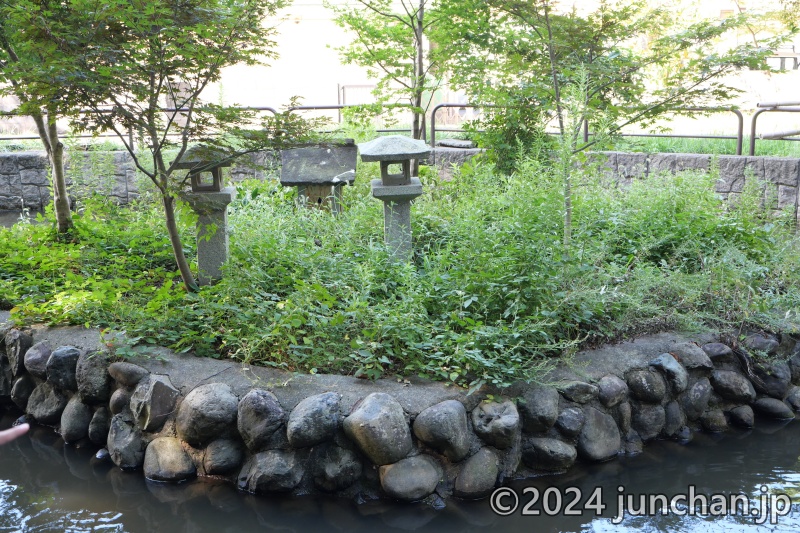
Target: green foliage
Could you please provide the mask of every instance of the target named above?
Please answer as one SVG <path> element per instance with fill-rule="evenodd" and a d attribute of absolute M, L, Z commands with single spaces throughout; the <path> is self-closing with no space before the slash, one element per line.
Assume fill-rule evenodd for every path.
<path fill-rule="evenodd" d="M 453 181 L 430 181 L 435 190 L 415 202 L 413 222 L 415 257 L 411 264 L 394 263 L 383 244 L 381 204 L 370 197 L 368 181 L 378 171 L 375 164 L 361 164 L 357 184 L 344 190 L 344 211 L 340 216 L 295 206 L 295 192 L 272 181 L 243 183 L 230 210 L 231 254 L 222 282 L 189 294 L 178 285 L 154 205 L 127 210 L 93 203 L 76 220 L 82 244 L 51 243 L 47 224 L 20 225 L 0 232 L 0 283 L 18 321 L 44 320 L 113 327 L 142 343 L 156 343 L 213 357 L 224 357 L 301 372 L 338 372 L 366 378 L 419 375 L 471 388 L 487 383 L 501 387 L 519 379 L 535 380 L 552 364 L 582 346 L 668 328 L 737 328 L 744 324 L 796 332 L 800 296 L 800 247 L 789 217 L 773 216 L 755 179 L 750 181 L 734 209 L 726 206 L 713 191 L 715 175 L 690 174 L 650 177 L 625 187 L 589 172 L 574 173 L 572 245 L 568 256 L 561 242 L 563 198 L 560 178 L 536 158 L 522 159 L 512 175 L 498 174 L 485 164 L 466 165 Z M 193 223 L 182 215 L 182 228 Z"/>

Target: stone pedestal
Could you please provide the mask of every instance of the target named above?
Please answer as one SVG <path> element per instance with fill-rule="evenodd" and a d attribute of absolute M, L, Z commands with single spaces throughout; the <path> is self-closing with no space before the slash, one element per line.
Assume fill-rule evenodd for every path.
<path fill-rule="evenodd" d="M 198 281 L 200 285 L 207 285 L 222 278 L 221 267 L 228 258 L 229 248 L 227 216 L 227 206 L 235 197 L 235 188 L 227 187 L 218 192 L 199 192 L 185 193 L 182 197 L 198 215 L 197 228 Z"/>
<path fill-rule="evenodd" d="M 421 181 L 417 178 L 411 178 L 409 184 L 403 185 L 384 185 L 381 180 L 376 179 L 371 182 L 373 197 L 384 201 L 384 213 L 385 221 L 384 225 L 385 241 L 389 247 L 395 260 L 402 261 L 409 261 L 412 256 L 412 239 L 410 206 L 413 199 L 421 195 L 423 191 Z"/>

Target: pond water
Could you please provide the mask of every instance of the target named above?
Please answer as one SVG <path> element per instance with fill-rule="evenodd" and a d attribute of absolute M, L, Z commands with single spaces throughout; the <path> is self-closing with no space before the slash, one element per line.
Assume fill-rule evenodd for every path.
<path fill-rule="evenodd" d="M 569 532 L 586 531 L 721 531 L 800 531 L 800 421 L 784 427 L 762 424 L 750 432 L 718 436 L 698 435 L 687 446 L 669 442 L 652 443 L 638 456 L 596 465 L 575 467 L 565 476 L 545 476 L 513 482 L 508 486 L 519 494 L 520 507 L 512 515 L 501 517 L 492 512 L 489 499 L 476 502 L 448 501 L 446 508 L 438 511 L 426 506 L 371 502 L 359 505 L 348 500 L 304 497 L 287 498 L 246 495 L 223 482 L 201 479 L 176 486 L 144 481 L 140 473 L 125 473 L 109 464 L 92 464 L 94 449 L 69 447 L 50 428 L 34 427 L 29 434 L 0 448 L 0 531 L 106 531 L 111 532 L 178 531 L 195 532 L 298 531 L 334 531 L 357 532 L 391 531 L 452 532 L 505 531 Z M 621 521 L 616 519 L 620 485 L 624 496 L 633 496 L 638 509 L 638 496 L 662 493 L 670 499 L 693 490 L 710 498 L 717 493 L 743 493 L 754 503 L 776 501 L 777 511 L 783 513 L 777 494 L 788 494 L 794 501 L 786 516 L 777 516 L 777 524 L 758 524 L 761 518 L 728 513 L 721 516 L 686 516 L 684 500 L 676 502 L 674 514 L 650 516 L 624 516 Z M 520 509 L 531 502 L 533 487 L 545 496 L 528 508 L 540 512 L 539 516 L 523 516 Z M 570 510 L 577 511 L 588 506 L 582 515 L 569 516 L 564 513 L 579 489 L 583 497 Z M 0 421 L 0 428 L 9 428 L 15 417 L 6 414 Z M 503 508 L 508 508 L 513 498 L 507 494 L 497 500 Z M 607 505 L 601 516 L 596 518 L 592 503 Z M 545 516 L 546 510 L 556 511 L 556 516 Z M 594 494 L 603 498 L 590 500 Z"/>

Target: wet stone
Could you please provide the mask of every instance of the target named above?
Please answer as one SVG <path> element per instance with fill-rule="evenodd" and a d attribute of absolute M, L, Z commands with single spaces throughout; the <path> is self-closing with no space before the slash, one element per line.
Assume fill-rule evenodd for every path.
<path fill-rule="evenodd" d="M 383 465 L 395 463 L 404 457 L 411 451 L 412 443 L 410 431 L 402 407 L 392 396 L 384 393 L 372 393 L 355 406 L 349 416 L 344 419 L 343 428 L 348 437 L 356 443 L 361 451 L 376 465 Z"/>
<path fill-rule="evenodd" d="M 756 394 L 751 382 L 744 376 L 734 371 L 721 370 L 717 370 L 711 373 L 711 383 L 716 393 L 723 398 L 732 402 L 749 404 L 754 401 Z"/>
<path fill-rule="evenodd" d="M 111 393 L 111 380 L 108 371 L 109 362 L 106 353 L 94 351 L 83 354 L 79 357 L 76 369 L 77 390 L 85 402 L 92 404 L 100 404 L 108 401 Z"/>
<path fill-rule="evenodd" d="M 558 391 L 568 400 L 583 404 L 597 398 L 599 391 L 598 386 L 587 383 L 578 381 L 571 381 L 558 386 Z"/>
<path fill-rule="evenodd" d="M 728 423 L 722 410 L 718 409 L 710 409 L 701 416 L 701 424 L 705 430 L 714 433 L 723 432 L 728 429 Z"/>
<path fill-rule="evenodd" d="M 649 362 L 650 366 L 656 368 L 663 373 L 670 385 L 671 389 L 674 394 L 678 394 L 686 389 L 688 385 L 688 374 L 685 368 L 669 353 L 664 353 Z"/>
<path fill-rule="evenodd" d="M 111 421 L 108 437 L 107 446 L 111 458 L 115 465 L 124 470 L 132 470 L 141 468 L 144 459 L 146 444 L 139 429 L 135 425 L 132 420 L 128 415 L 120 414 L 113 417 Z"/>
<path fill-rule="evenodd" d="M 244 455 L 244 451 L 242 443 L 231 439 L 219 439 L 210 443 L 204 451 L 203 462 L 203 467 L 207 475 L 226 475 L 234 472 L 241 466 Z"/>
<path fill-rule="evenodd" d="M 30 374 L 24 374 L 15 380 L 11 392 L 11 399 L 22 411 L 26 410 L 31 395 L 36 387 L 36 382 Z"/>
<path fill-rule="evenodd" d="M 672 437 L 676 435 L 680 429 L 682 427 L 686 425 L 686 417 L 680 405 L 677 401 L 671 401 L 665 405 L 665 423 L 663 432 L 665 436 Z"/>
<path fill-rule="evenodd" d="M 731 409 L 729 413 L 731 422 L 734 425 L 745 428 L 754 428 L 755 418 L 753 410 L 748 404 Z"/>
<path fill-rule="evenodd" d="M 179 391 L 173 386 L 168 376 L 151 374 L 139 382 L 129 400 L 129 406 L 141 430 L 148 432 L 154 432 L 160 430 L 164 423 L 175 410 L 175 406 L 180 395 Z"/>
<path fill-rule="evenodd" d="M 201 447 L 236 426 L 238 399 L 233 394 L 229 386 L 222 383 L 212 383 L 198 386 L 188 394 L 179 407 L 176 420 L 176 429 L 179 437 L 194 447 Z"/>
<path fill-rule="evenodd" d="M 555 388 L 544 386 L 536 386 L 525 391 L 518 406 L 519 412 L 522 418 L 523 430 L 527 433 L 537 433 L 546 431 L 552 427 L 556 420 L 559 413 L 559 393 Z"/>
<path fill-rule="evenodd" d="M 733 353 L 730 347 L 722 343 L 709 343 L 705 344 L 701 347 L 706 354 L 714 361 L 720 359 L 724 359 L 730 357 Z"/>
<path fill-rule="evenodd" d="M 340 420 L 339 408 L 340 404 L 340 396 L 334 392 L 329 392 L 305 398 L 292 410 L 287 423 L 287 437 L 290 444 L 296 448 L 312 446 L 331 439 L 339 428 Z"/>
<path fill-rule="evenodd" d="M 28 350 L 33 344 L 33 338 L 29 335 L 17 329 L 12 329 L 6 333 L 4 338 L 5 342 L 5 349 L 7 357 L 13 376 L 17 376 L 24 370 L 24 358 Z"/>
<path fill-rule="evenodd" d="M 76 371 L 77 363 L 80 356 L 80 351 L 76 348 L 72 346 L 62 346 L 52 352 L 47 362 L 46 368 L 47 380 L 55 386 L 63 390 L 68 390 L 73 391 L 77 390 Z"/>
<path fill-rule="evenodd" d="M 637 399 L 645 402 L 660 403 L 666 394 L 666 383 L 662 375 L 655 370 L 649 368 L 647 369 L 637 369 L 629 371 L 626 376 L 626 379 L 632 395 Z"/>
<path fill-rule="evenodd" d="M 304 473 L 302 465 L 295 452 L 290 450 L 270 450 L 254 455 L 244 466 L 239 475 L 238 485 L 240 489 L 257 494 L 277 492 L 288 492 L 295 488 L 300 482 Z"/>
<path fill-rule="evenodd" d="M 606 375 L 598 381 L 599 397 L 602 404 L 606 407 L 613 407 L 624 401 L 627 397 L 629 389 L 624 380 L 614 375 Z"/>
<path fill-rule="evenodd" d="M 190 457 L 183 448 L 179 439 L 172 437 L 159 437 L 150 442 L 146 449 L 143 467 L 145 477 L 150 480 L 166 482 L 179 482 L 196 477 L 196 469 Z"/>
<path fill-rule="evenodd" d="M 755 413 L 766 418 L 779 419 L 793 419 L 795 416 L 791 408 L 783 401 L 773 398 L 760 398 L 753 403 L 752 406 Z"/>
<path fill-rule="evenodd" d="M 280 427 L 284 419 L 284 412 L 277 399 L 271 392 L 261 389 L 252 389 L 238 403 L 237 412 L 238 410 L 237 421 L 238 430 L 249 450 L 256 453 L 267 446 L 276 430 Z"/>
<path fill-rule="evenodd" d="M 586 421 L 579 436 L 577 449 L 580 457 L 592 461 L 605 461 L 616 456 L 620 448 L 621 440 L 619 430 L 614 420 L 611 416 L 592 407 L 585 410 Z"/>
<path fill-rule="evenodd" d="M 472 412 L 472 422 L 475 433 L 485 442 L 500 449 L 508 448 L 512 446 L 519 429 L 519 414 L 513 402 L 507 401 L 502 403 L 492 402 L 481 402 Z"/>
<path fill-rule="evenodd" d="M 755 366 L 754 371 L 755 375 L 761 380 L 753 380 L 753 386 L 758 393 L 764 394 L 773 398 L 782 399 L 786 397 L 789 388 L 791 384 L 791 369 L 788 363 L 781 361 Z"/>
<path fill-rule="evenodd" d="M 800 411 L 800 387 L 796 386 L 792 386 L 787 392 L 786 402 L 790 405 L 792 409 L 796 411 Z"/>
<path fill-rule="evenodd" d="M 560 414 L 555 425 L 561 434 L 570 439 L 576 437 L 580 432 L 583 426 L 585 419 L 583 412 L 576 408 L 566 408 Z"/>
<path fill-rule="evenodd" d="M 531 438 L 524 442 L 522 453 L 522 460 L 528 467 L 539 470 L 555 471 L 559 471 L 567 469 L 573 465 L 577 458 L 577 452 L 574 446 L 557 439 L 547 438 Z"/>
<path fill-rule="evenodd" d="M 107 443 L 110 426 L 110 413 L 106 407 L 100 407 L 93 414 L 88 430 L 88 436 L 91 442 L 97 445 L 106 445 Z"/>
<path fill-rule="evenodd" d="M 323 491 L 330 492 L 346 489 L 355 483 L 361 475 L 362 471 L 361 461 L 353 451 L 342 448 L 333 444 L 327 444 L 314 449 L 311 462 L 312 466 L 312 476 L 316 487 Z"/>
<path fill-rule="evenodd" d="M 80 397 L 76 395 L 67 403 L 61 417 L 60 433 L 65 442 L 69 443 L 78 441 L 88 436 L 88 431 L 90 423 L 92 419 L 92 412 L 90 407 L 81 401 Z"/>
<path fill-rule="evenodd" d="M 116 362 L 109 365 L 108 370 L 109 375 L 115 380 L 122 385 L 129 388 L 135 387 L 143 379 L 149 374 L 149 371 L 142 367 L 128 362 Z"/>
<path fill-rule="evenodd" d="M 454 495 L 461 498 L 470 499 L 476 499 L 485 497 L 494 489 L 499 471 L 499 460 L 497 456 L 491 449 L 481 448 L 478 452 L 467 460 L 462 467 L 455 481 L 454 490 Z"/>
<path fill-rule="evenodd" d="M 46 380 L 46 368 L 47 362 L 52 352 L 52 348 L 49 342 L 45 340 L 32 345 L 25 354 L 24 359 L 24 365 L 26 370 L 31 374 L 43 380 Z"/>
<path fill-rule="evenodd" d="M 641 454 L 644 448 L 644 444 L 639 434 L 631 428 L 626 434 L 623 440 L 622 449 L 625 455 L 629 456 L 633 456 Z"/>
<path fill-rule="evenodd" d="M 631 406 L 629 402 L 623 402 L 616 407 L 615 412 L 616 416 L 616 420 L 620 429 L 623 433 L 627 433 L 631 426 L 632 414 L 632 410 Z"/>
<path fill-rule="evenodd" d="M 425 455 L 410 457 L 393 464 L 381 466 L 379 470 L 381 487 L 390 497 L 404 501 L 417 501 L 431 494 L 436 488 L 442 475 L 440 467 L 432 457 Z"/>
<path fill-rule="evenodd" d="M 413 431 L 417 438 L 448 458 L 452 461 L 457 462 L 463 459 L 470 451 L 470 434 L 467 422 L 466 410 L 461 402 L 454 400 L 448 400 L 432 406 L 422 411 L 416 418 L 413 425 Z"/>
<path fill-rule="evenodd" d="M 695 383 L 681 398 L 682 406 L 688 419 L 695 420 L 699 418 L 707 409 L 711 395 L 713 391 L 710 381 L 706 378 L 702 378 Z"/>
<path fill-rule="evenodd" d="M 57 389 L 49 382 L 43 382 L 34 389 L 28 401 L 28 414 L 32 416 L 37 422 L 47 425 L 57 425 L 60 421 L 61 415 L 67 404 L 68 399 L 62 392 Z"/>
<path fill-rule="evenodd" d="M 665 409 L 661 405 L 647 404 L 642 404 L 634 411 L 632 419 L 632 428 L 638 433 L 642 440 L 646 442 L 654 439 L 659 436 L 666 423 L 666 416 Z"/>
<path fill-rule="evenodd" d="M 119 388 L 112 395 L 109 403 L 109 407 L 112 415 L 118 414 L 129 409 L 132 392 L 124 388 Z"/>

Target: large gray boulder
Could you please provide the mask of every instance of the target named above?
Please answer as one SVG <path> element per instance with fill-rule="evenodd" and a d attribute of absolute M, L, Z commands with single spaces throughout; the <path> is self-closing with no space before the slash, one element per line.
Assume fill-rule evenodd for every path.
<path fill-rule="evenodd" d="M 240 467 L 244 455 L 244 451 L 242 443 L 236 440 L 224 438 L 213 441 L 206 447 L 203 457 L 203 467 L 207 475 L 226 475 L 232 473 Z"/>
<path fill-rule="evenodd" d="M 749 350 L 758 352 L 773 356 L 777 351 L 780 345 L 777 339 L 769 335 L 759 333 L 755 333 L 748 336 L 742 341 L 742 345 Z"/>
<path fill-rule="evenodd" d="M 149 371 L 142 367 L 128 362 L 114 362 L 109 365 L 108 370 L 109 376 L 126 388 L 132 388 L 138 385 L 138 383 L 148 375 Z"/>
<path fill-rule="evenodd" d="M 649 362 L 650 365 L 662 372 L 669 383 L 673 393 L 677 394 L 684 391 L 688 385 L 688 373 L 684 367 L 669 353 L 663 353 Z"/>
<path fill-rule="evenodd" d="M 90 351 L 80 356 L 77 363 L 76 372 L 77 389 L 84 401 L 90 404 L 104 404 L 109 400 L 111 392 L 111 379 L 108 371 L 109 361 L 106 353 L 97 351 Z"/>
<path fill-rule="evenodd" d="M 196 477 L 196 468 L 189 456 L 183 448 L 179 439 L 172 437 L 159 437 L 150 442 L 146 449 L 143 467 L 145 477 L 150 480 L 166 482 L 179 482 Z"/>
<path fill-rule="evenodd" d="M 313 446 L 333 438 L 340 425 L 340 395 L 332 392 L 328 392 L 306 398 L 297 404 L 289 416 L 287 424 L 287 437 L 289 442 L 293 447 L 298 448 Z"/>
<path fill-rule="evenodd" d="M 442 476 L 442 471 L 435 459 L 426 455 L 420 455 L 407 458 L 393 464 L 381 466 L 379 470 L 381 487 L 390 497 L 405 501 L 417 501 L 433 493 Z"/>
<path fill-rule="evenodd" d="M 34 418 L 37 422 L 47 425 L 55 425 L 60 422 L 61 416 L 68 402 L 68 397 L 64 393 L 57 389 L 49 382 L 43 382 L 36 387 L 31 394 L 28 403 L 28 414 Z"/>
<path fill-rule="evenodd" d="M 179 407 L 176 422 L 177 433 L 180 438 L 195 447 L 200 447 L 220 436 L 236 426 L 238 400 L 228 385 L 221 383 L 212 383 L 198 386 L 188 394 Z"/>
<path fill-rule="evenodd" d="M 556 471 L 566 470 L 574 464 L 577 458 L 577 452 L 575 447 L 567 443 L 557 439 L 547 438 L 532 438 L 523 442 L 522 458 L 523 462 L 529 467 L 537 470 Z"/>
<path fill-rule="evenodd" d="M 239 474 L 238 483 L 239 489 L 258 494 L 276 492 L 288 492 L 295 488 L 301 481 L 304 471 L 301 462 L 293 450 L 269 450 L 254 455 L 243 467 Z"/>
<path fill-rule="evenodd" d="M 580 457 L 590 461 L 603 461 L 608 460 L 616 456 L 620 449 L 621 441 L 619 430 L 614 420 L 611 416 L 592 407 L 587 407 L 585 411 L 586 419 L 578 440 L 577 450 Z"/>
<path fill-rule="evenodd" d="M 536 386 L 525 391 L 518 405 L 519 412 L 522 418 L 523 431 L 527 433 L 537 433 L 544 432 L 551 428 L 555 422 L 559 413 L 559 393 L 555 388 L 546 386 Z"/>
<path fill-rule="evenodd" d="M 111 421 L 108 435 L 107 448 L 112 461 L 119 467 L 124 470 L 134 470 L 139 468 L 143 465 L 146 446 L 146 443 L 142 436 L 141 432 L 133 422 L 129 415 L 125 414 L 120 414 L 113 417 Z"/>
<path fill-rule="evenodd" d="M 660 403 L 666 395 L 666 383 L 662 375 L 651 367 L 646 369 L 636 369 L 629 371 L 626 375 L 627 384 L 633 396 L 640 401 L 652 403 Z"/>
<path fill-rule="evenodd" d="M 29 399 L 37 385 L 33 377 L 29 374 L 23 374 L 15 380 L 10 395 L 13 402 L 24 412 L 27 408 Z"/>
<path fill-rule="evenodd" d="M 589 383 L 578 381 L 571 381 L 559 385 L 558 390 L 565 399 L 582 404 L 589 402 L 597 397 L 599 393 L 599 388 L 595 385 Z"/>
<path fill-rule="evenodd" d="M 757 378 L 753 383 L 755 390 L 759 393 L 781 400 L 785 398 L 791 384 L 791 369 L 788 363 L 784 361 L 776 361 L 755 366 L 754 371 Z"/>
<path fill-rule="evenodd" d="M 629 390 L 628 386 L 624 380 L 613 374 L 609 374 L 601 378 L 598 383 L 599 395 L 599 399 L 604 406 L 610 408 L 615 406 L 623 402 L 627 398 Z"/>
<path fill-rule="evenodd" d="M 434 405 L 422 411 L 416 418 L 413 425 L 413 431 L 417 438 L 448 458 L 452 461 L 457 462 L 463 459 L 469 453 L 470 445 L 470 434 L 467 422 L 466 410 L 461 402 L 454 400 L 448 400 Z"/>
<path fill-rule="evenodd" d="M 112 415 L 115 415 L 130 410 L 130 402 L 132 395 L 132 391 L 124 387 L 116 390 L 111 396 L 109 403 L 109 408 Z"/>
<path fill-rule="evenodd" d="M 62 346 L 53 351 L 48 359 L 46 367 L 47 380 L 59 389 L 73 391 L 77 390 L 76 369 L 78 360 L 81 354 L 79 350 L 72 346 Z"/>
<path fill-rule="evenodd" d="M 18 329 L 12 329 L 6 333 L 4 338 L 5 342 L 5 350 L 11 371 L 14 377 L 18 376 L 24 369 L 24 358 L 28 350 L 33 344 L 33 338 L 29 335 Z"/>
<path fill-rule="evenodd" d="M 734 425 L 745 428 L 754 428 L 755 418 L 753 409 L 748 405 L 744 405 L 733 408 L 729 413 L 731 422 Z"/>
<path fill-rule="evenodd" d="M 709 379 L 704 377 L 691 386 L 686 393 L 681 396 L 681 403 L 687 418 L 691 420 L 696 420 L 705 412 L 708 407 L 713 390 Z"/>
<path fill-rule="evenodd" d="M 714 366 L 711 360 L 704 350 L 694 343 L 688 342 L 677 344 L 670 349 L 670 353 L 676 355 L 680 363 L 688 370 L 706 371 L 713 370 Z"/>
<path fill-rule="evenodd" d="M 661 405 L 653 404 L 642 404 L 634 411 L 632 419 L 632 427 L 638 433 L 642 440 L 646 442 L 655 438 L 659 435 L 664 428 L 666 421 L 665 409 Z"/>
<path fill-rule="evenodd" d="M 665 413 L 665 423 L 663 433 L 666 437 L 672 437 L 678 434 L 679 430 L 686 425 L 687 421 L 685 414 L 679 403 L 676 401 L 672 401 L 667 403 L 664 409 Z"/>
<path fill-rule="evenodd" d="M 720 397 L 733 402 L 751 404 L 755 399 L 756 393 L 750 381 L 744 376 L 736 372 L 727 370 L 715 370 L 710 377 L 710 381 L 715 391 Z"/>
<path fill-rule="evenodd" d="M 501 403 L 483 401 L 472 412 L 472 422 L 475 433 L 485 442 L 499 449 L 504 449 L 512 446 L 519 431 L 520 420 L 518 412 L 513 402 L 507 401 Z"/>
<path fill-rule="evenodd" d="M 778 419 L 792 419 L 796 417 L 792 409 L 784 402 L 775 398 L 764 397 L 757 400 L 751 405 L 756 414 L 769 418 Z"/>
<path fill-rule="evenodd" d="M 271 392 L 261 389 L 252 389 L 239 402 L 237 408 L 238 413 L 237 420 L 238 430 L 250 452 L 260 452 L 270 441 L 273 435 L 283 422 L 284 418 L 284 412 L 276 397 Z"/>
<path fill-rule="evenodd" d="M 362 465 L 361 461 L 355 452 L 340 447 L 331 443 L 315 448 L 311 461 L 311 473 L 316 487 L 323 491 L 332 492 L 345 489 L 351 486 L 360 478 L 362 471 Z"/>
<path fill-rule="evenodd" d="M 165 422 L 174 412 L 177 401 L 180 395 L 179 391 L 173 386 L 168 376 L 164 375 L 149 374 L 148 376 L 140 380 L 129 400 L 129 407 L 139 426 L 145 432 L 155 432 L 160 430 Z"/>
<path fill-rule="evenodd" d="M 47 362 L 52 352 L 52 348 L 49 341 L 45 340 L 34 344 L 26 351 L 24 358 L 24 367 L 29 373 L 42 380 L 46 380 L 46 368 Z"/>
<path fill-rule="evenodd" d="M 106 446 L 110 427 L 110 415 L 109 410 L 105 407 L 100 407 L 95 410 L 88 428 L 88 436 L 91 442 L 97 445 Z"/>
<path fill-rule="evenodd" d="M 455 481 L 453 492 L 455 496 L 466 499 L 478 499 L 489 495 L 496 485 L 500 467 L 500 462 L 496 453 L 487 448 L 481 448 L 477 453 L 469 458 L 463 465 Z"/>
<path fill-rule="evenodd" d="M 62 414 L 60 429 L 61 435 L 65 442 L 69 443 L 78 441 L 88 436 L 88 431 L 92 418 L 92 409 L 82 401 L 78 395 L 72 397 L 66 406 Z"/>
<path fill-rule="evenodd" d="M 724 412 L 720 409 L 716 408 L 714 409 L 710 409 L 703 414 L 700 419 L 702 425 L 705 430 L 712 433 L 718 433 L 726 431 L 728 428 L 728 424 Z"/>
<path fill-rule="evenodd" d="M 404 457 L 411 451 L 412 445 L 410 430 L 401 405 L 390 395 L 383 393 L 371 393 L 356 405 L 350 415 L 344 419 L 343 426 L 346 435 L 357 444 L 359 448 L 375 465 L 383 465 L 395 463 Z"/>

